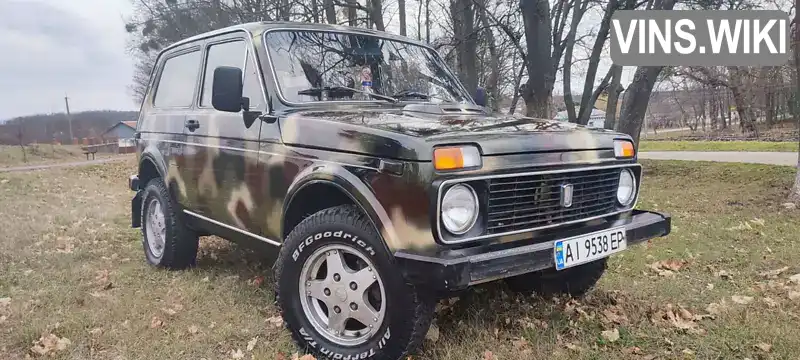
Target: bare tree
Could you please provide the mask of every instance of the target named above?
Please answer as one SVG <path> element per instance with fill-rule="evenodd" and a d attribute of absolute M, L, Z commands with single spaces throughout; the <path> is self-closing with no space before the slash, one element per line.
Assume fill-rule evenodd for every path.
<path fill-rule="evenodd" d="M 798 141 L 800 144 L 800 21 L 800 15 L 796 12 L 800 12 L 800 0 L 795 0 L 795 9 L 796 13 L 793 22 L 794 26 L 794 39 L 793 43 L 794 49 L 794 70 L 795 92 L 794 96 L 795 102 L 793 117 L 797 123 L 798 135 Z M 800 147 L 798 150 L 798 162 L 797 171 L 794 184 L 788 199 L 796 204 L 800 204 Z"/>

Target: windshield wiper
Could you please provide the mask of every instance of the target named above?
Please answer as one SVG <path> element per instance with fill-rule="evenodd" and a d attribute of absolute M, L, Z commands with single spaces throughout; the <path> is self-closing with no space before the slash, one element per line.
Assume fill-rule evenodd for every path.
<path fill-rule="evenodd" d="M 319 96 L 324 91 L 336 93 L 349 92 L 354 92 L 368 95 L 369 96 L 387 101 L 392 103 L 396 103 L 399 101 L 396 98 L 372 92 L 357 89 L 343 86 L 327 86 L 323 87 L 315 87 L 299 91 L 298 92 L 299 95 Z"/>
<path fill-rule="evenodd" d="M 441 100 L 447 103 L 453 102 L 453 100 L 442 97 L 434 95 L 424 93 L 412 90 L 406 89 L 392 95 L 392 97 L 398 100 L 409 99 L 414 99 L 429 100 L 433 98 Z"/>

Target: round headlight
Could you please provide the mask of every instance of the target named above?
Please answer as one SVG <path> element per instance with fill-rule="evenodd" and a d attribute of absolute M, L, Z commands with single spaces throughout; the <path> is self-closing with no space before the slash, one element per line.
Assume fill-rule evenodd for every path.
<path fill-rule="evenodd" d="M 634 176 L 632 172 L 628 169 L 623 169 L 620 174 L 619 182 L 619 186 L 617 192 L 617 200 L 620 205 L 625 206 L 629 206 L 635 198 L 636 189 L 636 185 Z"/>
<path fill-rule="evenodd" d="M 470 186 L 462 184 L 454 186 L 447 190 L 442 200 L 441 209 L 441 213 L 442 223 L 449 232 L 455 235 L 464 234 L 472 228 L 477 220 L 479 207 L 476 193 Z"/>

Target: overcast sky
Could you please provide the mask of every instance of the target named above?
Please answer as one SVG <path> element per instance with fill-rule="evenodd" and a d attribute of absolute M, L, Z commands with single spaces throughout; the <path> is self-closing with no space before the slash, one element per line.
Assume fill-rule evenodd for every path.
<path fill-rule="evenodd" d="M 139 105 L 134 103 L 128 89 L 133 69 L 132 60 L 126 49 L 127 34 L 124 29 L 124 21 L 133 9 L 129 0 L 0 0 L 0 81 L 0 120 L 23 115 L 64 111 L 64 95 L 69 95 L 71 111 L 102 109 L 125 110 L 137 110 Z"/>

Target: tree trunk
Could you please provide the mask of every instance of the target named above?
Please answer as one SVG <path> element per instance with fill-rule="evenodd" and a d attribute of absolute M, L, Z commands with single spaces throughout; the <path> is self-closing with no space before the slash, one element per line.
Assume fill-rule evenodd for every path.
<path fill-rule="evenodd" d="M 550 102 L 554 81 L 554 75 L 552 71 L 551 49 L 552 45 L 550 41 L 551 33 L 550 8 L 548 0 L 524 0 L 519 3 L 525 28 L 527 51 L 528 81 L 521 93 L 526 105 L 526 116 L 546 118 L 551 118 Z"/>
<path fill-rule="evenodd" d="M 580 113 L 577 122 L 583 125 L 587 125 L 594 105 L 593 101 L 597 98 L 592 99 L 593 90 L 599 64 L 604 46 L 607 40 L 610 29 L 611 17 L 614 14 L 618 4 L 617 0 L 608 0 L 604 15 L 594 43 L 590 57 L 580 104 Z M 577 12 L 572 16 L 578 16 Z M 581 16 L 583 15 L 583 11 L 581 11 Z"/>
<path fill-rule="evenodd" d="M 474 12 L 472 0 L 453 0 L 451 3 L 451 11 L 454 27 L 454 39 L 456 43 L 457 51 L 456 55 L 457 61 L 457 68 L 460 79 L 469 93 L 473 94 L 478 87 L 477 70 L 477 37 L 474 30 Z"/>
<path fill-rule="evenodd" d="M 487 106 L 494 111 L 499 110 L 499 95 L 498 90 L 500 74 L 500 67 L 498 50 L 494 34 L 488 20 L 486 4 L 486 0 L 475 0 L 481 5 L 476 9 L 485 35 L 489 53 L 489 68 L 490 72 L 485 85 L 488 101 Z"/>
<path fill-rule="evenodd" d="M 608 89 L 608 98 L 606 110 L 606 115 L 604 125 L 605 128 L 611 130 L 615 130 L 617 115 L 618 100 L 620 95 L 623 90 L 621 84 L 622 66 L 618 65 L 612 65 L 611 72 L 612 72 L 611 83 Z"/>
<path fill-rule="evenodd" d="M 338 24 L 337 19 L 335 6 L 333 0 L 323 0 L 323 5 L 325 13 L 325 15 L 327 23 L 332 24 Z"/>
<path fill-rule="evenodd" d="M 800 7 L 800 0 L 795 0 L 795 9 L 796 13 L 794 21 L 794 68 L 795 94 L 794 98 L 795 102 L 795 111 L 793 115 L 795 120 L 797 123 L 797 128 L 800 136 L 800 109 L 800 83 L 800 26 L 798 22 L 800 20 L 800 16 L 797 12 Z M 795 180 L 789 199 L 796 204 L 800 204 L 800 148 L 799 146 L 798 151 L 798 161 Z M 798 144 L 800 146 L 800 139 Z"/>
<path fill-rule="evenodd" d="M 375 25 L 376 30 L 381 31 L 386 31 L 385 26 L 383 18 L 382 7 L 382 0 L 370 0 L 371 6 L 370 4 L 371 12 L 370 17 L 372 21 Z"/>
<path fill-rule="evenodd" d="M 314 23 L 319 23 L 320 21 L 319 7 L 318 0 L 311 0 L 312 19 Z"/>
<path fill-rule="evenodd" d="M 352 27 L 358 26 L 357 25 L 356 21 L 357 17 L 357 8 L 358 2 L 355 0 L 347 0 L 348 8 L 347 6 L 348 25 Z"/>
<path fill-rule="evenodd" d="M 399 22 L 400 27 L 399 32 L 401 36 L 407 36 L 406 15 L 406 4 L 405 0 L 398 0 L 399 16 Z"/>
<path fill-rule="evenodd" d="M 619 122 L 619 131 L 627 134 L 631 136 L 636 144 L 638 144 L 641 130 L 651 94 L 657 78 L 663 67 L 649 67 L 641 66 L 636 69 L 633 81 L 627 88 L 623 102 Z"/>
<path fill-rule="evenodd" d="M 431 33 L 430 26 L 431 28 L 430 13 L 430 1 L 432 0 L 425 0 L 425 17 L 426 31 L 426 35 L 425 39 L 428 44 L 431 42 Z"/>

